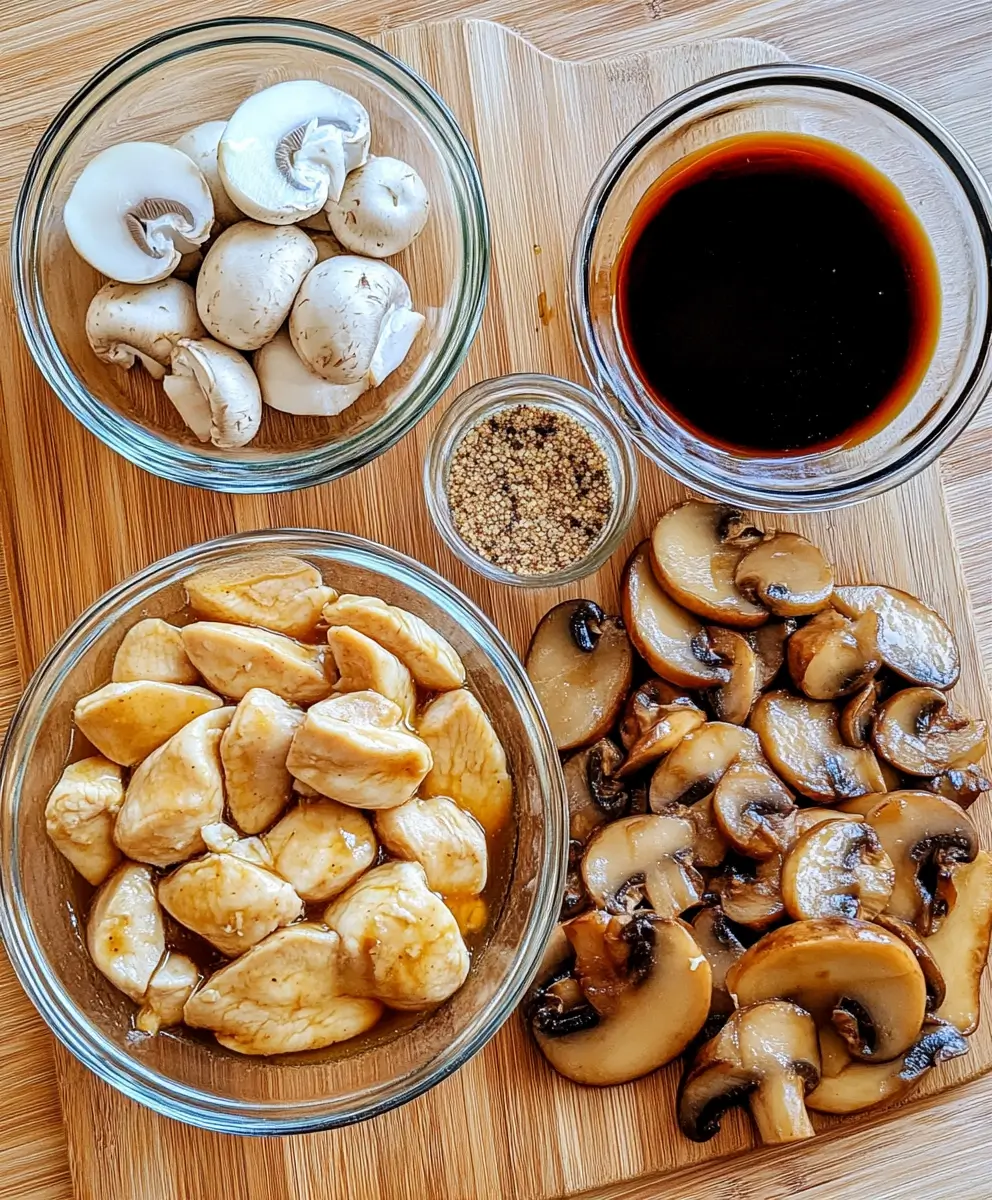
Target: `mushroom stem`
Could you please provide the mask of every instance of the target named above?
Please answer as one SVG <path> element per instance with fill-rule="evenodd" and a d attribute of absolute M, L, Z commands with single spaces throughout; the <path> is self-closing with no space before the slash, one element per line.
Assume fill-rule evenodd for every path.
<path fill-rule="evenodd" d="M 815 1132 L 806 1110 L 805 1099 L 806 1086 L 804 1080 L 797 1074 L 768 1075 L 749 1096 L 749 1104 L 751 1113 L 763 1143 L 767 1145 L 784 1144 L 812 1137 Z"/>

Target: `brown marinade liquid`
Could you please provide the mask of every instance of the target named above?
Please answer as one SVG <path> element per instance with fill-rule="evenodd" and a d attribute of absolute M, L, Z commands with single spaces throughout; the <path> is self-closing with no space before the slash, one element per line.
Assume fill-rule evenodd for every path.
<path fill-rule="evenodd" d="M 656 402 L 681 424 L 708 441 L 739 453 L 780 455 L 807 453 L 862 441 L 890 422 L 912 397 L 928 368 L 940 326 L 940 290 L 933 250 L 922 226 L 897 187 L 861 157 L 824 140 L 800 134 L 755 133 L 723 141 L 680 160 L 653 184 L 632 216 L 615 268 L 616 316 L 620 337 L 634 370 Z"/>

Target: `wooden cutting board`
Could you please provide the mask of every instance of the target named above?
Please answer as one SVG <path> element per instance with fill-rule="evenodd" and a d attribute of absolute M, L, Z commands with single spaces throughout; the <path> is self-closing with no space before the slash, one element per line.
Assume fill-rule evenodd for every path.
<path fill-rule="evenodd" d="M 96 1081 L 60 1048 L 57 1054 L 60 1093 L 77 1194 L 88 1197 L 201 1200 L 280 1197 L 547 1197 L 667 1172 L 752 1145 L 749 1126 L 734 1115 L 716 1140 L 700 1148 L 680 1138 L 671 1119 L 675 1070 L 608 1092 L 578 1089 L 549 1072 L 515 1017 L 474 1061 L 423 1099 L 369 1124 L 331 1133 L 291 1139 L 246 1141 L 205 1134 L 153 1116 Z M 221 533 L 277 525 L 310 525 L 362 533 L 420 558 L 473 595 L 522 651 L 537 617 L 561 595 L 585 593 L 612 607 L 624 554 L 682 489 L 643 462 L 640 514 L 624 549 L 598 577 L 567 593 L 522 593 L 488 586 L 457 564 L 433 536 L 417 483 L 423 449 L 436 417 L 427 420 L 390 454 L 345 481 L 296 495 L 234 499 L 171 486 L 130 467 L 84 433 L 42 383 L 22 347 L 8 307 L 1 316 L 11 357 L 3 364 L 5 421 L 0 436 L 7 493 L 4 533 L 21 670 L 30 670 L 73 617 L 114 582 L 165 553 Z M 644 113 L 680 87 L 721 70 L 782 57 L 772 46 L 748 40 L 653 49 L 590 63 L 553 60 L 498 25 L 471 22 L 424 25 L 387 34 L 378 40 L 428 78 L 452 105 L 479 157 L 493 222 L 493 284 L 482 332 L 450 394 L 481 378 L 513 370 L 542 370 L 582 379 L 568 325 L 564 282 L 572 233 L 588 184 L 614 144 Z M 876 578 L 917 591 L 948 616 L 963 646 L 963 681 L 956 693 L 965 707 L 988 714 L 979 659 L 939 474 L 934 469 L 894 494 L 846 513 L 787 523 L 820 541 L 847 581 Z M 930 1076 L 920 1094 L 930 1094 L 992 1068 L 992 1034 L 987 1027 L 972 1039 L 971 1055 Z M 989 813 L 983 804 L 974 811 L 990 844 Z M 411 482 L 397 503 L 400 481 Z"/>

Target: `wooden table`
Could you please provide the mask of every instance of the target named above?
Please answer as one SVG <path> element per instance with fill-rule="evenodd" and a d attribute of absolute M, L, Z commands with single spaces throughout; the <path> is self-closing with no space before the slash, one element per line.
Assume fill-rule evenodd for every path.
<path fill-rule="evenodd" d="M 753 35 L 776 42 L 794 58 L 840 64 L 873 74 L 912 93 L 943 120 L 992 179 L 992 7 L 987 0 L 627 0 L 560 0 L 555 4 L 526 4 L 516 0 L 381 0 L 373 12 L 336 1 L 317 8 L 293 0 L 247 1 L 237 6 L 242 14 L 308 16 L 369 36 L 403 23 L 462 14 L 502 20 L 549 52 L 568 57 L 618 53 L 637 47 L 645 28 L 674 41 L 709 36 Z M 920 1109 L 908 1108 L 895 1119 L 795 1150 L 758 1152 L 748 1161 L 747 1185 L 722 1186 L 720 1163 L 656 1183 L 643 1181 L 612 1191 L 611 1197 L 710 1197 L 716 1200 L 771 1200 L 775 1197 L 914 1199 L 922 1195 L 959 1200 L 987 1199 L 992 1158 L 983 1118 L 992 1104 L 992 1075 Z M 0 6 L 0 39 L 4 47 L 0 136 L 9 160 L 0 174 L 0 220 L 7 231 L 20 174 L 47 120 L 92 71 L 138 38 L 188 20 L 224 14 L 226 7 L 211 0 L 139 0 L 125 9 L 109 0 L 73 4 L 60 0 L 9 0 Z M 62 1127 L 47 1029 L 18 989 L 6 960 L 0 956 L 0 984 L 6 1015 L 0 1047 L 0 1197 L 62 1198 L 72 1196 L 71 1166 Z M 942 464 L 988 677 L 992 677 L 992 408 L 988 406 Z M 5 577 L 0 577 L 0 724 L 9 719 L 21 682 Z M 12 305 L 5 264 L 0 270 L 0 305 Z M 16 469 L 2 462 L 4 489 L 15 486 Z M 161 1195 L 177 1195 L 164 1180 Z"/>

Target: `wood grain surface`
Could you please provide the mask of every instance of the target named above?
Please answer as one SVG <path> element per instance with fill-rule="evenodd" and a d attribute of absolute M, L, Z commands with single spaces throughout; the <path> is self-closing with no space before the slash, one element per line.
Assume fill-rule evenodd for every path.
<path fill-rule="evenodd" d="M 56 1055 L 76 1195 L 88 1197 L 520 1196 L 557 1194 L 711 1196 L 739 1200 L 795 1195 L 897 1197 L 932 1196 L 988 1197 L 985 1140 L 975 1116 L 992 1098 L 992 1083 L 980 1082 L 897 1116 L 831 1134 L 810 1146 L 725 1160 L 660 1180 L 656 1172 L 682 1160 L 664 1120 L 671 1079 L 615 1090 L 605 1101 L 552 1079 L 515 1029 L 508 1029 L 466 1070 L 402 1112 L 347 1133 L 247 1143 L 192 1133 L 151 1116 L 90 1078 L 59 1049 Z M 793 3 L 726 4 L 680 0 L 515 7 L 496 1 L 471 10 L 510 21 L 545 49 L 575 57 L 639 52 L 620 67 L 577 68 L 546 60 L 495 31 L 395 32 L 380 39 L 438 85 L 477 144 L 493 212 L 498 251 L 487 327 L 458 384 L 511 368 L 550 369 L 581 379 L 565 325 L 563 282 L 565 248 L 586 184 L 614 140 L 669 88 L 729 64 L 720 48 L 662 54 L 667 41 L 713 34 L 770 36 L 794 57 L 843 62 L 910 89 L 948 123 L 987 173 L 992 173 L 992 139 L 985 85 L 992 56 L 992 18 L 986 3 L 919 4 Z M 378 464 L 343 483 L 291 497 L 232 500 L 162 485 L 119 461 L 79 430 L 38 379 L 15 333 L 7 280 L 3 280 L 0 314 L 9 351 L 0 360 L 5 419 L 0 444 L 7 502 L 3 515 L 16 621 L 0 591 L 0 701 L 8 714 L 19 681 L 73 616 L 115 580 L 174 547 L 230 530 L 296 523 L 352 529 L 418 554 L 480 600 L 520 647 L 537 613 L 552 599 L 487 590 L 425 538 L 426 521 L 418 493 L 401 516 L 375 509 L 375 478 L 415 478 L 428 424 Z M 963 700 L 976 704 L 992 658 L 992 501 L 986 472 L 992 456 L 992 420 L 986 412 L 936 470 L 884 502 L 814 523 L 816 533 L 853 576 L 867 569 L 864 530 L 891 531 L 888 544 L 873 535 L 870 561 L 881 577 L 926 590 L 962 631 L 968 625 L 965 584 L 950 559 L 956 544 L 976 617 L 979 651 L 969 650 Z M 59 104 L 93 69 L 141 35 L 220 10 L 203 3 L 133 5 L 146 19 L 140 30 L 106 0 L 71 6 L 32 1 L 0 10 L 6 72 L 0 130 L 9 152 L 0 179 L 4 225 L 30 148 Z M 1 980 L 0 1196 L 66 1196 L 70 1186 L 49 1038 L 5 967 Z M 527 81 L 530 92 L 576 97 L 587 87 L 625 87 L 597 129 L 582 131 L 583 161 L 574 165 L 562 206 L 535 205 L 523 229 L 502 183 L 518 148 L 503 138 L 490 113 L 517 104 L 521 93 L 506 89 L 510 75 Z M 458 10 L 450 0 L 428 6 L 388 0 L 373 13 L 285 4 L 265 7 L 269 14 L 318 16 L 368 35 Z M 647 466 L 639 532 L 676 489 Z M 553 320 L 541 327 L 535 301 L 544 290 Z M 618 563 L 595 586 L 609 601 Z M 732 1123 L 721 1148 L 738 1145 L 744 1123 Z M 530 1106 L 516 1103 L 529 1078 L 536 1082 Z M 147 515 L 140 527 L 121 518 L 137 510 Z M 737 47 L 754 61 L 762 49 Z M 520 119 L 540 122 L 530 107 Z M 462 1132 L 449 1141 L 452 1119 Z"/>

